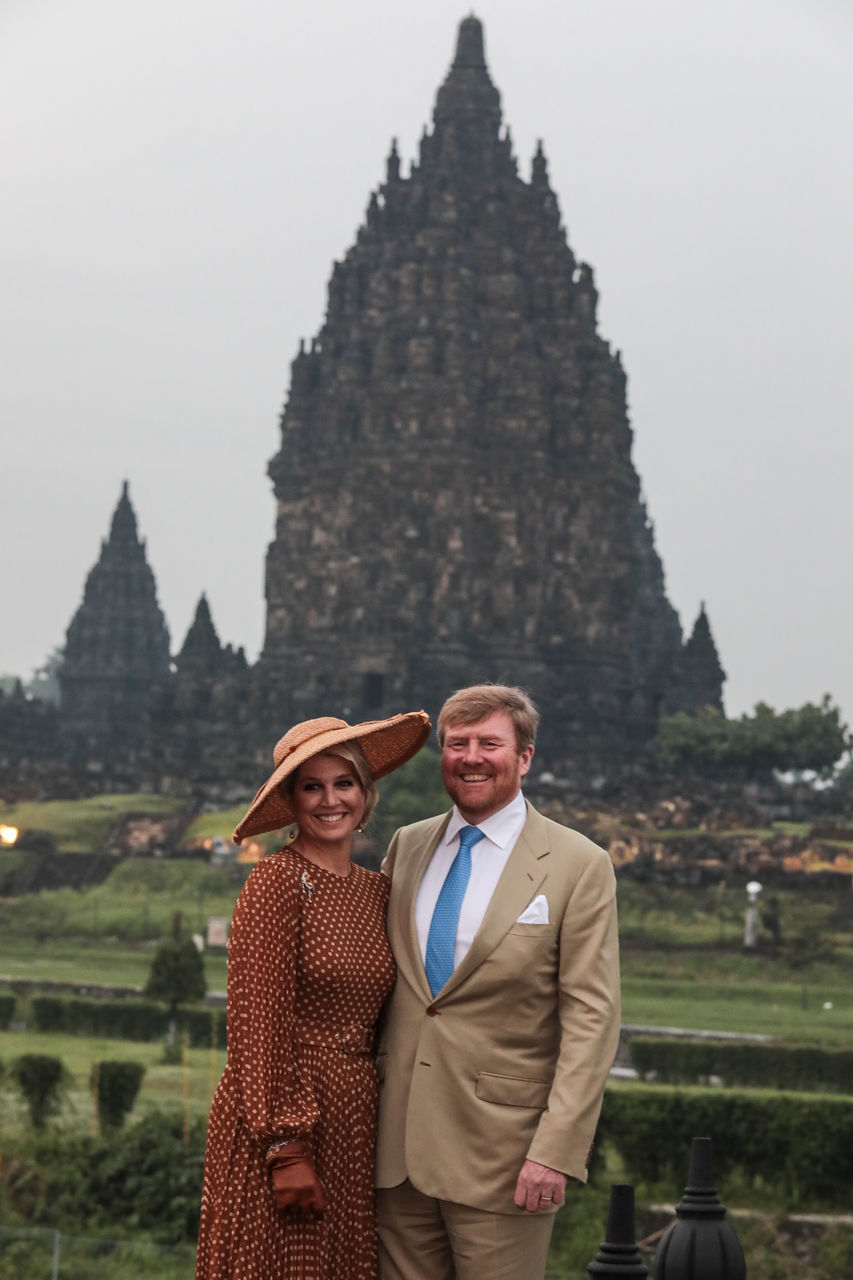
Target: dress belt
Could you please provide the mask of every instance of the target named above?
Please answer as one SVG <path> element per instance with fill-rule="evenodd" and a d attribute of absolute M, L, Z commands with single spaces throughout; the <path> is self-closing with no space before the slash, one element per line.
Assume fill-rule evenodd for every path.
<path fill-rule="evenodd" d="M 344 1053 L 355 1055 L 368 1055 L 372 1048 L 372 1034 L 369 1028 L 354 1023 L 338 1028 L 308 1023 L 297 1023 L 294 1036 L 301 1043 L 307 1045 L 334 1048 Z"/>

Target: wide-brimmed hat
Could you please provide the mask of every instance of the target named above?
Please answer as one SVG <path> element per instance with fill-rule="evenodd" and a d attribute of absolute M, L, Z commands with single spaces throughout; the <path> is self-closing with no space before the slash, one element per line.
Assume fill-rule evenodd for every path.
<path fill-rule="evenodd" d="M 290 798 L 281 789 L 280 784 L 305 761 L 341 743 L 357 741 L 364 753 L 374 780 L 391 772 L 412 758 L 426 742 L 432 727 L 427 714 L 423 710 L 396 715 L 382 721 L 369 721 L 353 725 L 334 717 L 322 717 L 302 722 L 292 727 L 279 741 L 273 751 L 275 770 L 258 791 L 245 816 L 234 830 L 233 840 L 238 843 L 248 836 L 279 829 L 296 821 Z"/>

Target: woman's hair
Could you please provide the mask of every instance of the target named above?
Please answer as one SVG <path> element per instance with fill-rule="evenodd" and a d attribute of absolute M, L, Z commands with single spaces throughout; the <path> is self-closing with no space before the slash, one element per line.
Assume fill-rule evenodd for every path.
<path fill-rule="evenodd" d="M 438 717 L 437 730 L 439 744 L 443 747 L 446 730 L 451 727 L 478 724 L 496 712 L 507 712 L 513 723 L 518 753 L 534 744 L 539 718 L 538 711 L 525 691 L 517 687 L 493 684 L 481 684 L 459 690 L 449 697 L 443 706 Z"/>
<path fill-rule="evenodd" d="M 321 753 L 336 756 L 348 762 L 351 766 L 362 789 L 364 796 L 364 810 L 362 818 L 362 825 L 366 823 L 378 800 L 378 794 L 366 756 L 356 739 L 326 747 Z M 290 799 L 292 798 L 299 769 L 295 769 L 281 784 L 283 793 Z"/>

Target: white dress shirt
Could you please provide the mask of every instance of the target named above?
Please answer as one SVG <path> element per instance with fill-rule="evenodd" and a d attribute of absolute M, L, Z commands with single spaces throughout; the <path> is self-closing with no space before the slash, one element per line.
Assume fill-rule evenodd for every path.
<path fill-rule="evenodd" d="M 527 812 L 523 795 L 520 790 L 509 804 L 477 825 L 484 835 L 471 849 L 471 873 L 459 915 L 454 953 L 455 969 L 467 952 L 480 925 L 506 863 L 526 821 Z M 425 959 L 429 931 L 433 913 L 443 883 L 459 849 L 459 833 L 462 827 L 470 825 L 454 805 L 445 833 L 435 850 L 418 889 L 415 908 L 416 926 L 421 955 Z"/>

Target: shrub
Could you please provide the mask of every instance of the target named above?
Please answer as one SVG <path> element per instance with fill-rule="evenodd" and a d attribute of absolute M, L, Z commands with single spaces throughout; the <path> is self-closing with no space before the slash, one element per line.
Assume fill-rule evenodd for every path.
<path fill-rule="evenodd" d="M 11 1076 L 21 1092 L 29 1111 L 32 1125 L 38 1129 L 44 1128 L 47 1119 L 59 1109 L 62 1089 L 68 1083 L 69 1077 L 62 1061 L 52 1056 L 37 1054 L 24 1054 L 13 1060 L 11 1067 Z"/>
<path fill-rule="evenodd" d="M 8 1030 L 14 1016 L 16 1005 L 16 997 L 12 994 L 0 993 L 0 1030 Z"/>
<path fill-rule="evenodd" d="M 853 1088 L 853 1052 L 805 1046 L 792 1046 L 759 1042 L 729 1042 L 701 1040 L 634 1037 L 628 1044 L 631 1060 L 641 1079 L 646 1080 L 653 1073 L 658 1082 L 672 1084 L 708 1083 L 715 1076 L 725 1085 L 848 1094 Z"/>
<path fill-rule="evenodd" d="M 30 997 L 30 1018 L 36 1030 L 50 1032 L 67 1030 L 68 1025 L 67 1010 L 68 1001 L 56 996 L 41 995 Z"/>
<path fill-rule="evenodd" d="M 680 1089 L 641 1085 L 610 1088 L 606 1091 L 599 1137 L 616 1147 L 625 1163 L 627 1181 L 683 1183 L 692 1137 L 702 1135 L 713 1138 L 715 1173 L 721 1178 L 736 1171 L 748 1182 L 763 1183 L 790 1200 L 825 1205 L 844 1204 L 853 1181 L 853 1109 L 849 1098 L 751 1091 Z"/>
<path fill-rule="evenodd" d="M 102 1130 L 121 1127 L 134 1104 L 145 1072 L 145 1065 L 138 1062 L 105 1060 L 94 1064 L 92 1070 L 92 1084 L 95 1091 L 99 1126 Z"/>
<path fill-rule="evenodd" d="M 152 1041 L 163 1038 L 169 1029 L 169 1016 L 161 1004 L 135 999 L 112 1000 L 34 996 L 30 1002 L 32 1024 L 36 1030 L 136 1041 Z M 219 1010 L 203 1008 L 185 1008 L 178 1013 L 178 1025 L 185 1030 L 192 1047 L 208 1047 L 214 1038 L 217 1047 L 224 1048 L 226 1041 L 225 1015 Z"/>
<path fill-rule="evenodd" d="M 209 1047 L 214 1046 L 223 1050 L 226 1046 L 226 1018 L 223 1010 L 204 1008 L 189 1008 L 181 1011 L 179 1018 L 180 1025 L 186 1034 L 192 1047 Z"/>
<path fill-rule="evenodd" d="M 31 1016 L 34 1027 L 41 1031 L 62 1031 L 66 1033 L 128 1040 L 147 1041 L 158 1039 L 166 1033 L 168 1021 L 165 1011 L 159 1004 L 137 1000 L 108 1000 L 77 998 L 64 999 L 52 996 L 35 996 L 30 1000 Z"/>
<path fill-rule="evenodd" d="M 161 1244 L 196 1238 L 200 1204 L 205 1131 L 202 1121 L 192 1123 L 185 1143 L 182 1114 L 176 1113 L 153 1113 L 124 1128 L 95 1135 L 57 1132 L 40 1133 L 13 1152 L 17 1175 L 6 1188 L 6 1205 L 30 1226 L 46 1225 L 62 1231 L 93 1232 L 107 1229 L 133 1232 L 150 1231 Z"/>

